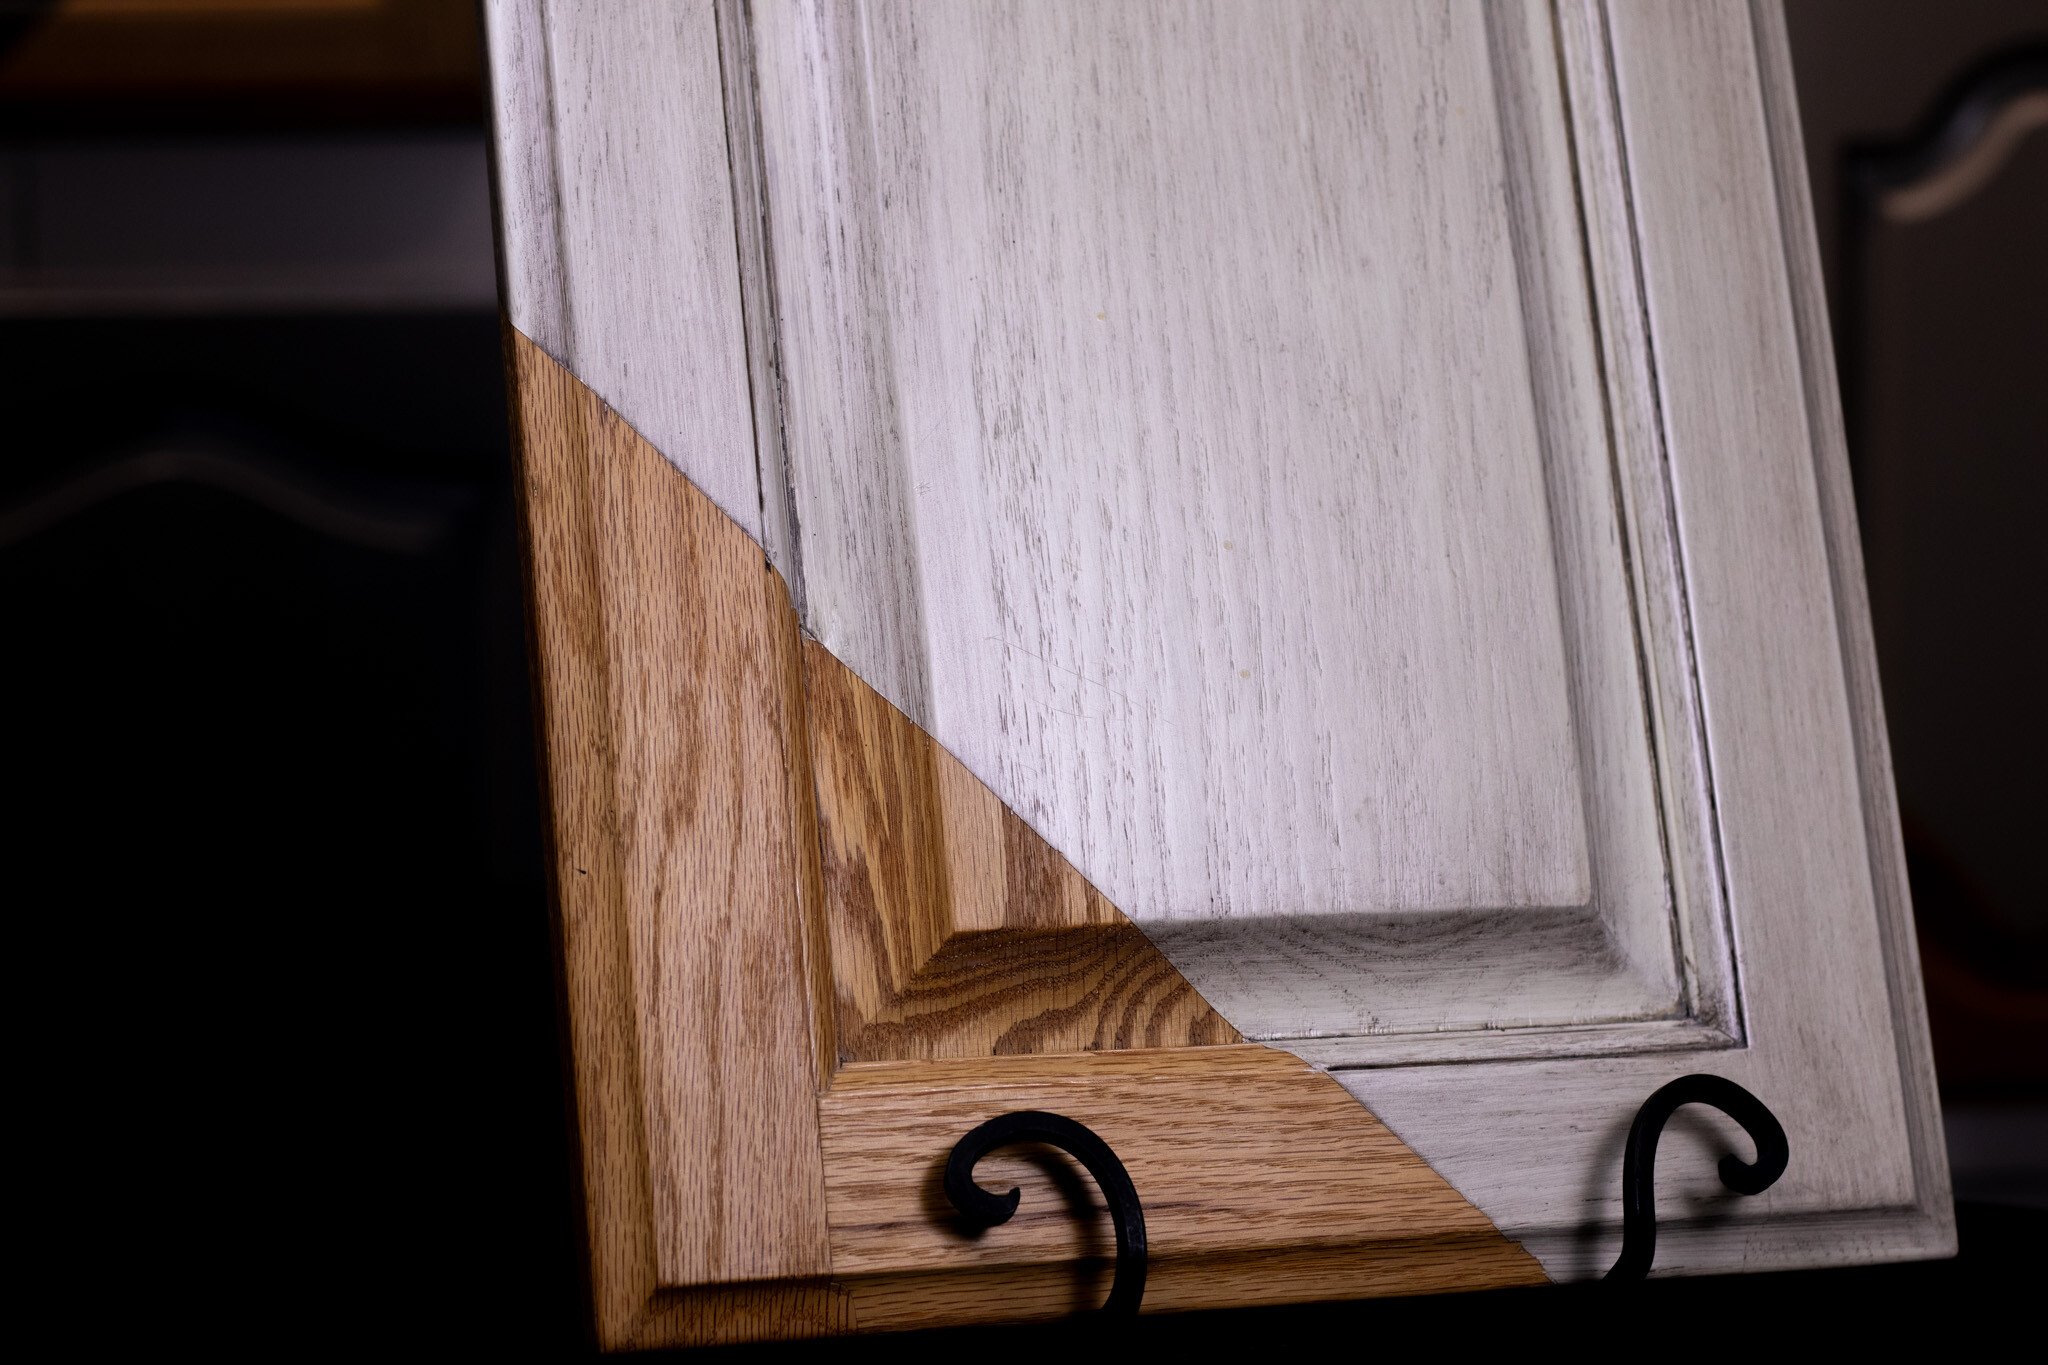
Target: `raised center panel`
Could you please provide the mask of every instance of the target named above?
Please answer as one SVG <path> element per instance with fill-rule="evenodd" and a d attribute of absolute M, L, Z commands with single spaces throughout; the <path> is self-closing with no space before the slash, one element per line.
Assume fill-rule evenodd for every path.
<path fill-rule="evenodd" d="M 764 440 L 769 542 L 817 639 L 933 736 L 1148 933 L 1238 1029 L 1343 1063 L 1310 1042 L 1678 1019 L 1687 1009 L 1685 906 L 1706 879 L 1673 876 L 1670 787 L 1690 784 L 1688 755 L 1655 752 L 1690 683 L 1681 641 L 1642 600 L 1675 589 L 1639 548 L 1664 506 L 1660 472 L 1627 477 L 1611 443 L 1567 93 L 1547 12 L 1428 1 L 1373 4 L 759 3 L 725 26 L 757 104 L 764 267 L 748 283 L 749 305 L 773 321 L 755 381 L 779 391 L 781 428 Z"/>

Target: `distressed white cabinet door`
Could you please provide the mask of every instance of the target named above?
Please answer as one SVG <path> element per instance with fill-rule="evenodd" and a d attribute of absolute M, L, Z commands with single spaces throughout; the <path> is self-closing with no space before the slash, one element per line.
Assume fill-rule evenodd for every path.
<path fill-rule="evenodd" d="M 1639 1100 L 1677 1074 L 1714 1070 L 1755 1090 L 1791 1132 L 1792 1169 L 1769 1193 L 1730 1206 L 1710 1159 L 1733 1130 L 1715 1118 L 1673 1127 L 1661 1268 L 1757 1267 L 1941 1253 L 1952 1243 L 1946 1184 L 1781 19 L 1771 0 L 1470 2 L 733 1 L 606 13 L 537 2 L 493 9 L 512 321 L 573 366 L 767 547 L 812 635 L 945 746 L 1135 921 L 1242 1034 L 1323 1065 L 1555 1275 L 1604 1270 L 1618 1241 L 1620 1140 Z"/>

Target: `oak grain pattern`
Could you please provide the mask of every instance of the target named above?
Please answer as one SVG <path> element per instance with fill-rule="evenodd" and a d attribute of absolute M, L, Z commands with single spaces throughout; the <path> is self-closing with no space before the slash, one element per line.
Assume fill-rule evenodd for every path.
<path fill-rule="evenodd" d="M 630 1334 L 605 1341 L 606 1348 L 642 1350 L 679 1347 L 689 1348 L 843 1335 L 856 1330 L 856 1309 L 847 1285 L 823 1278 L 665 1289 L 651 1297 L 631 1324 Z"/>
<path fill-rule="evenodd" d="M 1107 1294 L 1112 1267 L 1100 1259 L 965 1267 L 936 1263 L 922 1270 L 817 1280 L 665 1291 L 656 1297 L 627 1344 L 637 1348 L 691 1347 L 836 1335 L 1053 1320 L 1097 1308 Z M 1490 1230 L 1322 1247 L 1283 1247 L 1224 1254 L 1155 1256 L 1150 1260 L 1143 1312 L 1152 1313 L 1501 1288 L 1542 1282 L 1531 1258 L 1513 1243 Z"/>
<path fill-rule="evenodd" d="M 843 1060 L 869 1061 L 1236 1043 L 1239 1037 L 1129 921 L 957 760 L 815 641 L 803 642 L 809 754 L 816 787 L 824 914 L 837 990 L 840 1054 Z"/>
<path fill-rule="evenodd" d="M 1511 1242 L 1492 1233 L 1304 1249 L 1281 1248 L 1218 1256 L 1154 1257 L 1149 1263 L 1143 1312 L 1172 1312 L 1501 1288 L 1542 1282 L 1527 1255 Z M 1107 1297 L 1113 1269 L 1105 1259 L 1075 1264 L 1040 1263 L 939 1273 L 863 1276 L 841 1281 L 859 1331 L 893 1331 L 980 1323 L 1044 1321 L 1093 1310 Z"/>
<path fill-rule="evenodd" d="M 799 631 L 785 588 L 750 540 L 583 385 L 511 330 L 534 614 L 599 1338 L 610 1347 L 690 1346 L 1054 1316 L 1088 1305 L 1101 1287 L 1086 1258 L 1101 1240 L 1100 1209 L 1077 1216 L 1030 1166 L 1031 1210 L 980 1255 L 961 1255 L 917 1149 L 941 1152 L 979 1116 L 1038 1103 L 1095 1124 L 1155 1188 L 1153 1310 L 1532 1283 L 1542 1272 L 1329 1079 L 1286 1054 L 1241 1044 L 1118 913 L 966 771 Z M 874 867 L 896 940 L 928 946 L 892 1038 L 973 1039 L 958 1060 L 834 1066 L 823 907 L 859 899 L 845 877 Z M 1192 1046 L 1060 1056 L 1165 1034 Z M 832 833 L 823 813 L 849 809 L 863 818 Z M 1000 1180 L 1017 1157 L 996 1155 L 986 1170 Z M 1051 1054 L 990 1057 L 991 1046 Z"/>
<path fill-rule="evenodd" d="M 848 1066 L 820 1105 L 834 1265 L 839 1276 L 914 1274 L 936 1265 L 989 1269 L 1063 1263 L 1108 1255 L 1114 1246 L 1097 1190 L 1068 1158 L 1044 1148 L 1000 1151 L 983 1160 L 976 1177 L 988 1189 L 1022 1189 L 1020 1210 L 1007 1224 L 970 1239 L 950 1219 L 939 1183 L 946 1154 L 959 1135 L 988 1117 L 1019 1108 L 1054 1110 L 1090 1126 L 1119 1154 L 1143 1199 L 1153 1263 L 1401 1243 L 1442 1256 L 1418 1255 L 1417 1275 L 1455 1276 L 1462 1287 L 1541 1282 L 1541 1270 L 1332 1079 L 1285 1052 L 1242 1043 L 1226 1047 Z M 1346 1293 L 1403 1292 L 1401 1266 L 1384 1262 L 1346 1282 Z M 1289 1294 L 1284 1277 L 1256 1267 L 1240 1277 L 1239 1293 Z M 1207 1300 L 1192 1284 L 1147 1305 Z M 1095 1210 L 1087 1220 L 1074 1217 L 1076 1195 Z"/>
<path fill-rule="evenodd" d="M 826 918 L 826 900 L 817 793 L 813 777 L 810 706 L 806 683 L 806 643 L 786 581 L 770 566 L 762 580 L 775 647 L 780 712 L 785 740 L 783 774 L 794 837 L 792 870 L 800 903 L 809 1009 L 813 1027 L 814 1074 L 818 1090 L 828 1088 L 840 1061 L 840 1036 L 833 956 Z"/>
<path fill-rule="evenodd" d="M 557 887 L 600 1324 L 608 1339 L 625 1340 L 658 1286 L 823 1276 L 829 1269 L 816 1116 L 819 1050 L 810 1013 L 784 732 L 788 677 L 761 550 L 602 402 L 516 330 L 510 332 L 534 628 Z"/>

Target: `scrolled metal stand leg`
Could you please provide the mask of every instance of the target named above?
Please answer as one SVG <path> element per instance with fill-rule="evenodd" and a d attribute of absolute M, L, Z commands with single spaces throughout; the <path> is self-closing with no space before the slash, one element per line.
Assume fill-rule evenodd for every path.
<path fill-rule="evenodd" d="M 1077 1159 L 1096 1181 L 1108 1205 L 1115 1231 L 1117 1248 L 1115 1277 L 1102 1313 L 1119 1317 L 1136 1316 L 1144 1293 L 1148 1262 L 1146 1231 L 1141 1201 L 1126 1169 L 1110 1147 L 1093 1131 L 1071 1118 L 1040 1111 L 1016 1111 L 984 1122 L 959 1139 L 950 1153 L 944 1175 L 944 1192 L 966 1223 L 983 1228 L 1003 1224 L 1015 1213 L 1022 1195 L 1017 1187 L 998 1195 L 976 1184 L 972 1172 L 982 1157 L 1002 1146 L 1035 1142 L 1056 1147 Z"/>
<path fill-rule="evenodd" d="M 1724 1185 L 1741 1194 L 1758 1194 L 1781 1177 L 1789 1162 L 1789 1143 L 1783 1127 L 1764 1103 L 1737 1083 L 1714 1075 L 1694 1074 L 1676 1079 L 1654 1092 L 1640 1107 L 1629 1132 L 1624 1159 L 1624 1213 L 1622 1253 L 1604 1278 L 1610 1281 L 1637 1281 L 1647 1277 L 1654 1259 L 1657 1231 L 1654 1189 L 1654 1167 L 1658 1140 L 1671 1114 L 1687 1103 L 1703 1103 L 1719 1109 L 1742 1126 L 1756 1146 L 1756 1160 L 1746 1162 L 1731 1154 L 1723 1157 L 1717 1170 Z"/>

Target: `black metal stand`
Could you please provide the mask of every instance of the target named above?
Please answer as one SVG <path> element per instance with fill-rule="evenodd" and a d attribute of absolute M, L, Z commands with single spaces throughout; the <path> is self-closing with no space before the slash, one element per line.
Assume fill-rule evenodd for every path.
<path fill-rule="evenodd" d="M 1647 1277 L 1654 1259 L 1657 1230 L 1654 1195 L 1654 1165 L 1658 1140 L 1669 1117 L 1687 1103 L 1703 1103 L 1722 1110 L 1744 1128 L 1758 1149 L 1755 1161 L 1746 1162 L 1731 1154 L 1722 1158 L 1718 1170 L 1724 1186 L 1743 1194 L 1758 1194 L 1779 1179 L 1789 1163 L 1789 1145 L 1784 1129 L 1762 1101 L 1733 1081 L 1707 1074 L 1691 1074 L 1660 1087 L 1643 1103 L 1630 1129 L 1624 1156 L 1624 1216 L 1622 1253 L 1605 1278 L 1611 1281 L 1635 1281 Z"/>
<path fill-rule="evenodd" d="M 958 1140 L 948 1156 L 943 1184 L 946 1196 L 969 1227 L 988 1228 L 1009 1221 L 1021 1203 L 1018 1187 L 997 1195 L 975 1183 L 973 1169 L 991 1151 L 1014 1144 L 1039 1143 L 1059 1148 L 1080 1161 L 1101 1188 L 1113 1221 L 1117 1246 L 1115 1278 L 1102 1312 L 1117 1317 L 1135 1316 L 1143 1298 L 1148 1266 L 1147 1237 L 1141 1200 L 1122 1162 L 1096 1133 L 1073 1119 L 1041 1111 L 1017 1111 L 985 1121 Z M 1659 1138 L 1672 1113 L 1688 1103 L 1702 1103 L 1721 1110 L 1743 1127 L 1757 1147 L 1753 1162 L 1725 1155 L 1717 1168 L 1723 1184 L 1742 1194 L 1759 1194 L 1782 1176 L 1789 1162 L 1789 1142 L 1782 1126 L 1764 1103 L 1735 1082 L 1714 1075 L 1692 1074 L 1663 1085 L 1642 1104 L 1632 1124 L 1625 1148 L 1623 1249 L 1605 1279 L 1624 1282 L 1645 1279 L 1654 1261 L 1657 1231 L 1654 1188 L 1654 1166 Z"/>
<path fill-rule="evenodd" d="M 1090 1129 L 1070 1118 L 1039 1111 L 1017 1111 L 994 1118 L 974 1128 L 956 1143 L 947 1160 L 943 1191 L 967 1224 L 982 1228 L 1000 1225 L 1015 1213 L 1021 1197 L 1019 1188 L 998 1196 L 976 1184 L 972 1171 L 981 1158 L 997 1148 L 1020 1143 L 1043 1143 L 1064 1150 L 1082 1163 L 1101 1189 L 1109 1207 L 1117 1243 L 1115 1278 L 1102 1312 L 1121 1317 L 1136 1315 L 1143 1296 L 1148 1266 L 1148 1246 L 1141 1202 L 1129 1175 L 1110 1147 Z"/>

